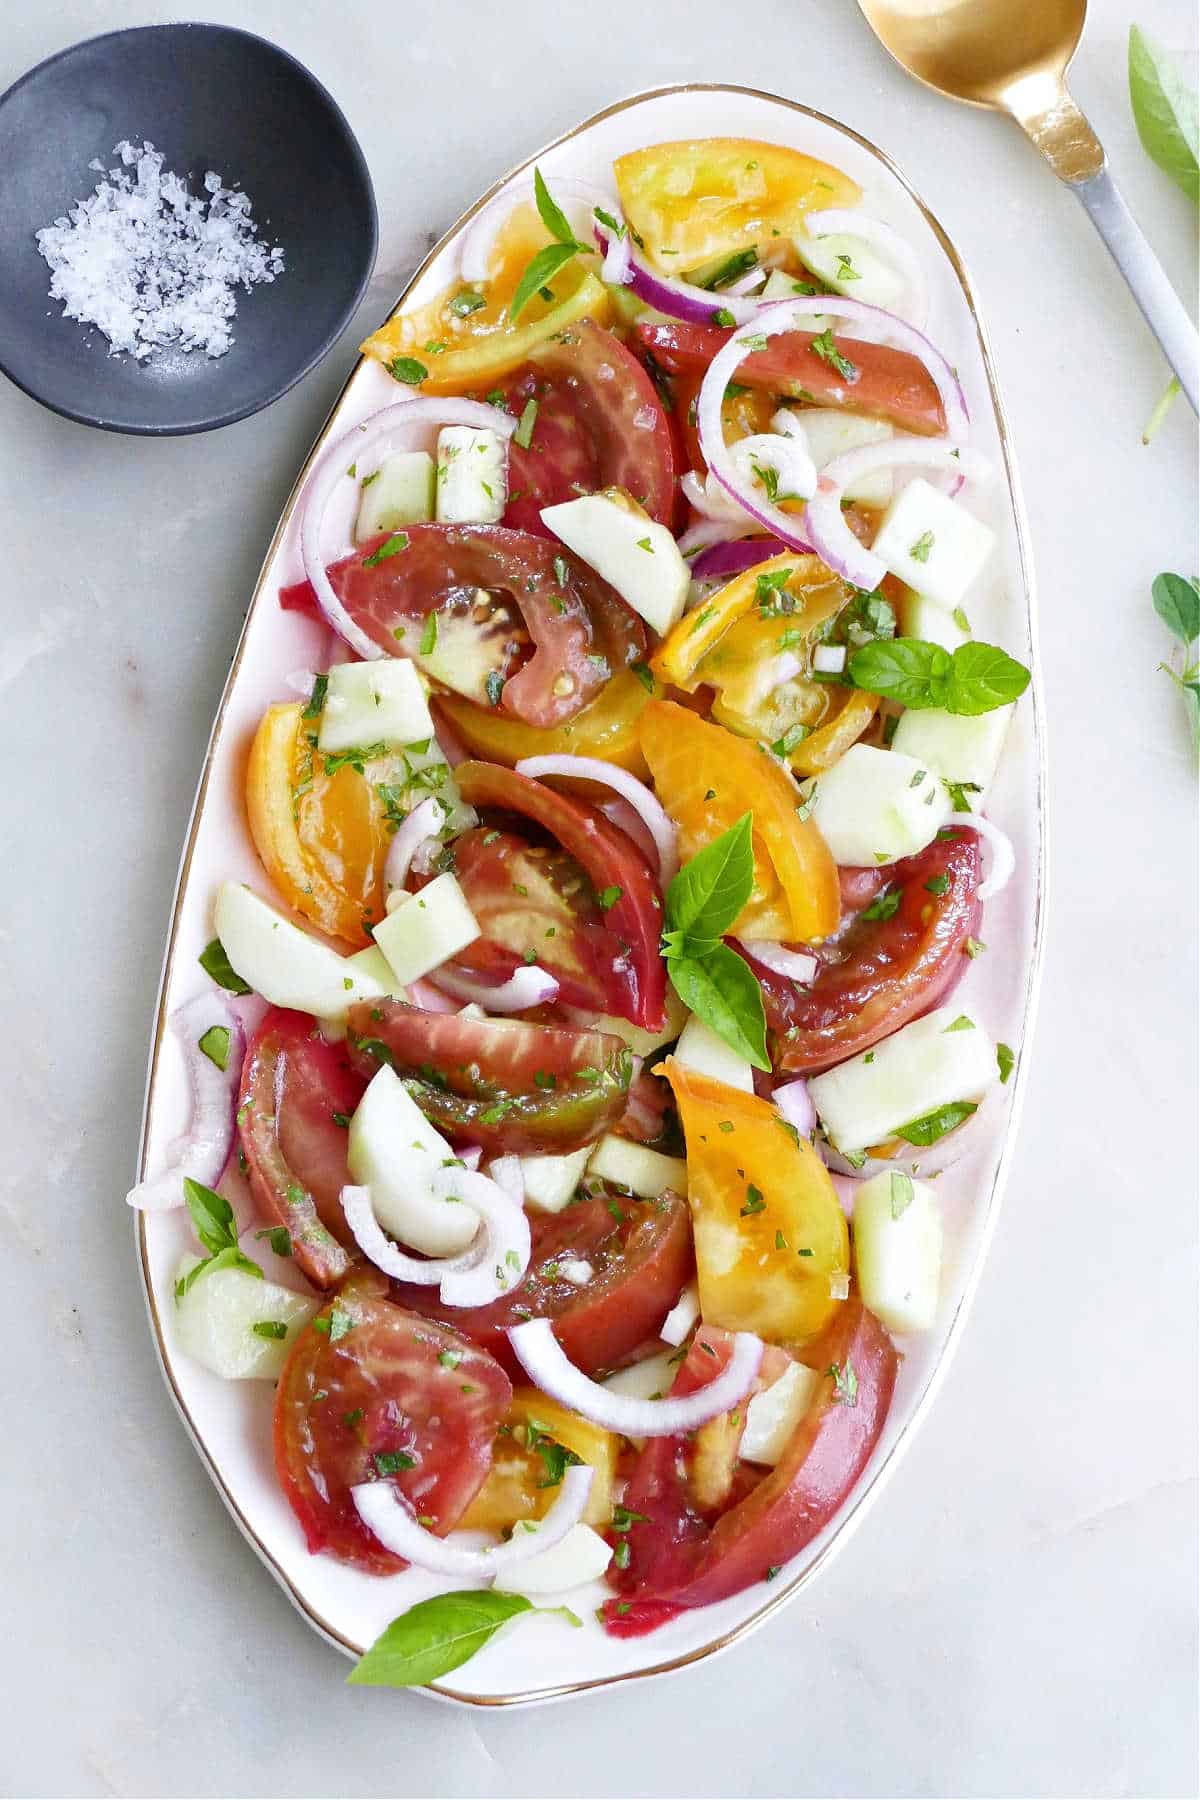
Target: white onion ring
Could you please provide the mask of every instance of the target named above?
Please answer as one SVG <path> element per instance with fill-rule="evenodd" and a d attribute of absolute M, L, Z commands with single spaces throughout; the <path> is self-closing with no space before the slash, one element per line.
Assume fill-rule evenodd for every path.
<path fill-rule="evenodd" d="M 1007 886 L 1015 870 L 1016 858 L 1011 840 L 1001 829 L 983 815 L 965 812 L 951 814 L 943 829 L 956 826 L 975 830 L 988 844 L 992 853 L 990 871 L 977 890 L 977 898 L 982 902 L 988 901 Z"/>
<path fill-rule="evenodd" d="M 869 322 L 886 329 L 892 340 L 921 360 L 937 387 L 946 420 L 946 437 L 954 446 L 965 443 L 969 428 L 969 416 L 960 382 L 941 352 L 911 325 L 883 309 L 833 295 L 807 296 L 758 307 L 754 319 L 736 330 L 713 359 L 698 394 L 697 415 L 700 443 L 707 463 L 721 485 L 767 529 L 795 550 L 810 547 L 798 534 L 795 518 L 776 506 L 745 492 L 725 442 L 722 409 L 726 389 L 747 354 L 743 339 L 776 335 L 802 327 L 805 320 L 826 316 Z M 873 588 L 875 582 L 859 582 L 855 584 Z"/>
<path fill-rule="evenodd" d="M 907 284 L 906 317 L 915 328 L 923 329 L 928 312 L 928 293 L 921 261 L 916 251 L 904 236 L 883 221 L 852 209 L 829 208 L 807 213 L 803 219 L 806 234 L 817 238 L 833 234 L 850 235 L 879 250 L 893 263 Z"/>
<path fill-rule="evenodd" d="M 420 1258 L 408 1254 L 385 1234 L 375 1214 L 370 1188 L 366 1186 L 346 1186 L 341 1189 L 339 1199 L 346 1222 L 358 1246 L 373 1265 L 397 1280 L 430 1286 L 439 1285 L 447 1274 L 476 1266 L 488 1251 L 487 1231 L 478 1232 L 466 1250 L 451 1258 Z"/>
<path fill-rule="evenodd" d="M 662 1341 L 676 1347 L 683 1343 L 700 1316 L 700 1304 L 697 1284 L 693 1281 L 685 1287 L 664 1321 L 659 1334 Z"/>
<path fill-rule="evenodd" d="M 734 1351 L 728 1364 L 717 1378 L 689 1396 L 642 1401 L 617 1393 L 588 1378 L 568 1359 L 554 1335 L 551 1320 L 538 1317 L 510 1329 L 507 1334 L 514 1352 L 529 1377 L 543 1392 L 604 1428 L 634 1438 L 684 1434 L 737 1405 L 753 1387 L 763 1356 L 763 1343 L 756 1335 L 744 1331 L 734 1334 Z"/>
<path fill-rule="evenodd" d="M 619 235 L 610 235 L 605 249 L 600 278 L 606 283 L 619 286 L 628 284 L 632 263 L 632 238 L 626 227 Z"/>
<path fill-rule="evenodd" d="M 127 1204 L 141 1211 L 165 1211 L 184 1205 L 183 1180 L 187 1177 L 213 1189 L 222 1176 L 233 1143 L 241 1072 L 246 1046 L 244 1025 L 222 993 L 202 993 L 175 1010 L 169 1021 L 183 1048 L 191 1098 L 191 1115 L 187 1129 L 167 1147 L 167 1164 L 159 1175 L 143 1180 L 126 1195 Z M 229 1031 L 229 1051 L 224 1072 L 199 1047 L 199 1038 L 215 1026 Z"/>
<path fill-rule="evenodd" d="M 953 469 L 959 479 L 982 478 L 989 468 L 984 458 L 946 438 L 900 437 L 860 446 L 832 459 L 819 473 L 816 495 L 807 504 L 804 517 L 817 552 L 832 570 L 860 588 L 874 589 L 887 573 L 884 563 L 855 537 L 842 514 L 841 501 L 846 485 L 862 474 L 879 467 L 916 466 Z"/>
<path fill-rule="evenodd" d="M 385 885 L 395 891 L 405 887 L 415 851 L 423 839 L 436 836 L 444 822 L 445 814 L 441 801 L 435 796 L 428 796 L 413 809 L 395 832 L 389 847 L 384 867 Z"/>
<path fill-rule="evenodd" d="M 462 281 L 483 283 L 489 281 L 490 255 L 498 232 L 509 214 L 521 203 L 535 203 L 535 182 L 531 176 L 523 181 L 507 186 L 480 211 L 463 236 L 459 248 L 459 270 Z M 556 202 L 562 196 L 585 205 L 589 211 L 588 225 L 595 206 L 600 205 L 620 219 L 620 204 L 598 185 L 575 177 L 555 175 L 547 184 Z M 571 220 L 572 225 L 580 224 L 580 237 L 587 228 L 582 221 Z M 569 219 L 573 208 L 562 207 Z"/>
<path fill-rule="evenodd" d="M 441 1301 L 448 1306 L 486 1305 L 519 1283 L 528 1268 L 531 1246 L 529 1225 L 522 1206 L 523 1186 L 514 1194 L 511 1184 L 463 1167 L 446 1167 L 433 1171 L 429 1189 L 434 1198 L 461 1201 L 480 1216 L 482 1229 L 463 1252 L 450 1258 L 420 1259 L 408 1255 L 383 1234 L 374 1213 L 368 1188 L 345 1187 L 339 1196 L 348 1224 L 360 1248 L 375 1265 L 396 1279 L 439 1286 Z"/>
<path fill-rule="evenodd" d="M 769 270 L 761 264 L 748 270 L 720 291 L 728 295 L 743 296 L 753 293 L 767 281 Z"/>
<path fill-rule="evenodd" d="M 553 975 L 538 966 L 522 965 L 502 984 L 490 986 L 445 964 L 430 973 L 428 980 L 456 999 L 481 1006 L 487 1012 L 498 1014 L 515 1014 L 554 1000 L 559 992 L 559 983 Z"/>
<path fill-rule="evenodd" d="M 657 854 L 660 885 L 665 890 L 679 868 L 677 828 L 657 798 L 645 784 L 629 772 L 600 759 L 571 754 L 548 754 L 521 759 L 515 766 L 517 773 L 536 779 L 548 776 L 589 781 L 609 787 L 637 813 L 653 839 Z"/>
<path fill-rule="evenodd" d="M 743 942 L 739 940 L 745 953 L 774 973 L 802 984 L 812 983 L 818 971 L 818 960 L 809 953 L 790 950 L 778 942 L 768 941 Z"/>
<path fill-rule="evenodd" d="M 507 439 L 517 429 L 518 420 L 498 407 L 456 398 L 417 395 L 386 408 L 334 442 L 310 475 L 301 510 L 300 547 L 303 566 L 325 621 L 364 660 L 377 660 L 387 654 L 350 616 L 335 593 L 327 575 L 321 549 L 322 526 L 332 498 L 345 478 L 347 454 L 356 465 L 375 452 L 380 463 L 398 447 L 397 438 L 407 438 L 409 427 L 416 425 L 461 425 L 488 430 Z"/>
<path fill-rule="evenodd" d="M 798 1078 L 777 1087 L 772 1092 L 771 1099 L 786 1120 L 804 1137 L 811 1137 L 817 1123 L 816 1109 L 809 1094 L 807 1082 L 804 1078 Z"/>
<path fill-rule="evenodd" d="M 384 1547 L 418 1567 L 444 1576 L 489 1578 L 557 1544 L 583 1517 L 595 1472 L 588 1463 L 578 1463 L 565 1469 L 558 1497 L 533 1532 L 516 1528 L 508 1542 L 477 1550 L 439 1537 L 420 1525 L 398 1487 L 388 1479 L 361 1483 L 350 1489 L 359 1517 Z"/>

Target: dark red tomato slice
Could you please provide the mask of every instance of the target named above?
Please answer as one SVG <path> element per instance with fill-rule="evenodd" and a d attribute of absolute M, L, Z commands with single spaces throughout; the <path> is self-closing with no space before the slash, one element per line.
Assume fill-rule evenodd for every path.
<path fill-rule="evenodd" d="M 564 1154 L 593 1140 L 624 1111 L 632 1070 L 632 1054 L 621 1039 L 605 1032 L 428 1011 L 387 999 L 356 1003 L 348 1012 L 347 1040 L 354 1063 L 368 1079 L 384 1061 L 396 1069 L 422 1111 L 436 1127 L 458 1141 L 475 1143 L 497 1154 L 548 1151 Z"/>
<path fill-rule="evenodd" d="M 588 704 L 612 673 L 644 658 L 647 641 L 644 624 L 605 581 L 561 544 L 499 526 L 431 524 L 406 526 L 404 549 L 373 561 L 390 534 L 369 541 L 326 569 L 333 589 L 357 625 L 390 655 L 407 655 L 436 679 L 451 655 L 467 673 L 471 697 L 486 703 L 493 676 L 501 710 L 533 726 L 552 727 L 569 721 Z M 297 605 L 296 589 L 281 590 L 282 605 Z M 426 622 L 436 613 L 436 631 Z"/>
<path fill-rule="evenodd" d="M 509 410 L 519 416 L 532 398 L 538 407 L 528 449 L 509 443 L 509 504 L 503 522 L 526 531 L 549 535 L 539 516 L 542 507 L 607 487 L 622 487 L 657 521 L 670 525 L 674 513 L 676 460 L 670 424 L 653 384 L 640 362 L 615 336 L 587 319 L 564 330 L 539 348 L 505 387 Z"/>
<path fill-rule="evenodd" d="M 527 817 L 547 831 L 580 866 L 604 908 L 606 928 L 619 940 L 619 953 L 610 969 L 606 1010 L 649 1030 L 661 1029 L 665 1016 L 665 967 L 659 948 L 663 914 L 661 890 L 641 850 L 597 809 L 581 799 L 559 793 L 543 783 L 494 764 L 467 760 L 456 767 L 456 778 L 462 798 L 477 807 L 501 809 Z"/>
<path fill-rule="evenodd" d="M 243 1067 L 237 1121 L 251 1191 L 262 1214 L 290 1231 L 296 1265 L 319 1287 L 328 1288 L 345 1277 L 356 1254 L 339 1202 L 340 1189 L 351 1180 L 346 1159 L 347 1121 L 357 1106 L 366 1084 L 352 1066 L 344 1046 L 326 1042 L 307 1014 L 274 1008 L 267 1012 L 252 1042 Z"/>
<path fill-rule="evenodd" d="M 619 1636 L 634 1606 L 662 1602 L 678 1608 L 714 1603 L 768 1578 L 770 1572 L 797 1554 L 834 1516 L 858 1480 L 879 1437 L 891 1402 L 898 1360 L 889 1336 L 855 1296 L 839 1307 L 832 1324 L 803 1358 L 826 1374 L 818 1396 L 797 1427 L 778 1465 L 759 1479 L 733 1486 L 730 1502 L 713 1514 L 696 1508 L 688 1477 L 692 1443 L 686 1438 L 649 1439 L 626 1490 L 624 1504 L 637 1518 L 628 1531 L 629 1559 L 625 1569 L 610 1568 L 609 1579 L 622 1598 L 605 1604 L 605 1618 Z M 671 1392 L 689 1393 L 713 1378 L 728 1355 L 728 1339 L 700 1330 Z"/>
<path fill-rule="evenodd" d="M 908 352 L 835 334 L 838 351 L 857 369 L 857 380 L 848 380 L 810 348 L 816 334 L 794 331 L 772 338 L 765 349 L 751 352 L 737 368 L 737 383 L 766 388 L 772 393 L 888 420 L 902 430 L 922 435 L 939 435 L 945 431 L 944 412 L 934 382 L 923 364 Z M 732 333 L 717 327 L 673 321 L 639 323 L 635 329 L 640 340 L 662 366 L 674 374 L 701 374 Z"/>
<path fill-rule="evenodd" d="M 622 942 L 610 925 L 592 884 L 574 858 L 556 846 L 533 845 L 515 833 L 480 827 L 463 834 L 454 844 L 454 870 L 483 935 L 456 959 L 459 965 L 499 982 L 507 979 L 518 967 L 534 960 L 560 982 L 558 1003 L 598 1013 L 606 1011 L 614 988 L 613 965 L 622 957 Z"/>
<path fill-rule="evenodd" d="M 823 944 L 810 946 L 822 965 L 810 988 L 801 989 L 749 959 L 763 992 L 774 1069 L 817 1073 L 865 1049 L 943 1001 L 966 970 L 966 940 L 977 933 L 982 910 L 976 893 L 983 873 L 978 833 L 956 828 L 920 853 L 885 870 L 888 886 L 859 911 L 845 916 L 837 933 Z M 866 892 L 867 882 L 854 883 L 856 892 Z"/>
<path fill-rule="evenodd" d="M 512 1398 L 511 1382 L 492 1357 L 434 1321 L 414 1315 L 389 1301 L 347 1292 L 337 1297 L 296 1340 L 277 1387 L 274 1420 L 274 1451 L 279 1479 L 312 1553 L 324 1552 L 376 1575 L 394 1574 L 408 1565 L 381 1545 L 359 1518 L 350 1490 L 362 1482 L 387 1479 L 405 1496 L 423 1523 L 441 1536 L 452 1529 L 478 1491 L 490 1468 L 493 1438 Z"/>
<path fill-rule="evenodd" d="M 608 1194 L 574 1202 L 558 1214 L 531 1214 L 532 1252 L 528 1273 L 518 1287 L 488 1306 L 471 1309 L 443 1308 L 434 1290 L 396 1284 L 394 1292 L 403 1305 L 456 1326 L 474 1342 L 489 1351 L 510 1374 L 521 1376 L 505 1332 L 531 1316 L 552 1318 L 556 1337 L 571 1360 L 591 1376 L 612 1369 L 657 1333 L 693 1270 L 690 1217 L 685 1199 L 669 1191 L 651 1203 Z M 559 1270 L 569 1260 L 587 1261 L 593 1269 L 592 1279 L 582 1287 L 567 1281 Z"/>

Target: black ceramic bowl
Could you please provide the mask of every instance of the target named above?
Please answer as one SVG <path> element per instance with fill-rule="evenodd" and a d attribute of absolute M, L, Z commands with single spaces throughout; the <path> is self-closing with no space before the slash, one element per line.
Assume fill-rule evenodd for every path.
<path fill-rule="evenodd" d="M 250 415 L 283 394 L 320 360 L 349 321 L 364 294 L 376 253 L 377 221 L 372 183 L 361 151 L 333 97 L 302 65 L 280 48 L 238 28 L 196 23 L 153 26 L 109 33 L 69 48 L 30 71 L 0 101 L 0 369 L 34 398 L 68 417 L 109 430 L 145 434 L 180 434 L 208 430 Z M 197 194 L 209 169 L 249 193 L 260 238 L 285 250 L 285 271 L 272 283 L 238 291 L 232 348 L 221 357 L 173 349 L 140 363 L 131 355 L 112 355 L 101 332 L 62 316 L 62 302 L 49 299 L 50 269 L 37 250 L 34 234 L 91 193 L 100 177 L 88 162 L 117 165 L 112 148 L 126 138 L 137 144 L 148 138 Z"/>

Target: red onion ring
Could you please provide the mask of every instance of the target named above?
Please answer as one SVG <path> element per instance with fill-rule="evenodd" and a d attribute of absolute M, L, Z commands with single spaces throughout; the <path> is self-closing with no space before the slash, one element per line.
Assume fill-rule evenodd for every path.
<path fill-rule="evenodd" d="M 631 234 L 626 226 L 625 242 L 628 250 L 628 262 L 624 282 L 638 297 L 657 310 L 688 322 L 708 324 L 720 323 L 719 314 L 727 314 L 739 325 L 754 317 L 762 303 L 727 290 L 711 291 L 690 283 L 659 274 L 631 241 Z M 593 226 L 594 236 L 608 259 L 613 233 L 597 219 Z"/>
<path fill-rule="evenodd" d="M 350 1490 L 357 1511 L 364 1524 L 388 1550 L 420 1568 L 445 1576 L 489 1578 L 558 1544 L 583 1517 L 595 1472 L 588 1463 L 577 1463 L 565 1469 L 558 1495 L 534 1531 L 516 1527 L 509 1541 L 489 1548 L 473 1549 L 440 1537 L 420 1525 L 397 1485 L 386 1479 L 358 1484 Z"/>
<path fill-rule="evenodd" d="M 304 572 L 312 586 L 320 611 L 331 628 L 364 660 L 377 660 L 387 654 L 347 613 L 329 581 L 321 548 L 322 526 L 332 498 L 346 477 L 347 456 L 356 466 L 374 452 L 377 463 L 389 456 L 414 425 L 463 425 L 490 431 L 504 438 L 511 437 L 519 421 L 501 409 L 484 403 L 448 397 L 416 396 L 387 407 L 334 442 L 311 474 L 301 508 L 300 549 Z"/>
<path fill-rule="evenodd" d="M 790 950 L 778 942 L 768 941 L 741 942 L 742 948 L 749 956 L 771 971 L 801 984 L 811 983 L 815 978 L 819 967 L 818 960 L 809 953 Z"/>
<path fill-rule="evenodd" d="M 522 965 L 503 983 L 491 986 L 466 975 L 446 964 L 431 972 L 428 980 L 456 999 L 481 1006 L 485 1011 L 497 1014 L 515 1014 L 554 1000 L 559 992 L 559 983 L 551 973 L 537 966 Z"/>
<path fill-rule="evenodd" d="M 765 1348 L 759 1338 L 748 1332 L 735 1333 L 732 1358 L 715 1380 L 688 1396 L 643 1401 L 612 1391 L 584 1375 L 567 1357 L 555 1337 L 550 1319 L 540 1318 L 521 1323 L 506 1333 L 515 1355 L 533 1382 L 545 1393 L 599 1426 L 632 1438 L 684 1434 L 737 1405 L 754 1386 Z"/>
<path fill-rule="evenodd" d="M 916 466 L 953 469 L 960 487 L 964 478 L 983 476 L 988 464 L 975 453 L 944 438 L 934 439 L 903 436 L 857 447 L 831 460 L 819 473 L 816 495 L 807 504 L 804 517 L 817 552 L 833 571 L 859 588 L 874 589 L 888 572 L 883 562 L 856 538 L 846 523 L 840 504 L 846 485 L 863 473 L 879 467 Z"/>
<path fill-rule="evenodd" d="M 773 1090 L 772 1100 L 787 1121 L 804 1137 L 810 1138 L 816 1127 L 817 1121 L 816 1110 L 808 1091 L 807 1081 L 802 1077 L 780 1085 Z"/>
<path fill-rule="evenodd" d="M 246 1044 L 243 1022 L 223 995 L 214 992 L 200 994 L 177 1009 L 169 1021 L 183 1048 L 191 1098 L 191 1115 L 187 1130 L 168 1146 L 166 1165 L 161 1173 L 138 1184 L 125 1196 L 129 1205 L 144 1212 L 170 1210 L 184 1205 L 183 1178 L 189 1178 L 213 1189 L 221 1178 L 233 1144 L 241 1073 Z M 226 1068 L 222 1071 L 199 1047 L 199 1039 L 212 1028 L 223 1028 L 230 1034 Z"/>
<path fill-rule="evenodd" d="M 521 759 L 515 766 L 517 773 L 538 779 L 548 776 L 589 781 L 609 787 L 637 813 L 652 838 L 657 854 L 660 885 L 665 890 L 679 868 L 677 828 L 657 798 L 646 785 L 626 770 L 600 759 L 570 754 L 548 754 Z"/>
<path fill-rule="evenodd" d="M 696 580 L 710 580 L 718 578 L 730 578 L 763 561 L 785 552 L 787 547 L 778 540 L 756 537 L 718 543 L 704 550 L 691 565 L 692 578 Z"/>
<path fill-rule="evenodd" d="M 817 238 L 833 234 L 852 235 L 879 250 L 892 261 L 907 284 L 908 322 L 922 330 L 928 311 L 928 293 L 922 264 L 916 251 L 904 236 L 883 221 L 851 209 L 829 208 L 807 213 L 804 218 L 804 228 L 808 235 Z"/>
<path fill-rule="evenodd" d="M 707 518 L 692 523 L 678 539 L 678 546 L 682 555 L 687 558 L 704 549 L 737 540 L 756 530 L 754 521 L 747 517 L 740 523 L 734 520 L 724 521 Z"/>
<path fill-rule="evenodd" d="M 982 902 L 988 901 L 1007 886 L 1015 870 L 1016 858 L 1011 839 L 991 821 L 982 815 L 968 812 L 950 814 L 943 829 L 956 826 L 974 830 L 988 843 L 991 853 L 989 872 L 977 890 L 977 898 Z"/>
<path fill-rule="evenodd" d="M 385 884 L 392 889 L 401 889 L 405 887 L 415 851 L 420 843 L 428 837 L 436 837 L 444 821 L 445 814 L 441 801 L 435 796 L 429 796 L 418 804 L 397 829 L 390 844 L 384 866 Z"/>
<path fill-rule="evenodd" d="M 497 234 L 508 215 L 521 203 L 534 203 L 535 191 L 533 177 L 505 187 L 480 211 L 462 238 L 459 249 L 459 271 L 463 281 L 484 283 L 489 280 L 490 256 Z M 563 195 L 588 207 L 589 219 L 597 204 L 611 211 L 614 217 L 620 217 L 619 202 L 613 199 L 600 186 L 578 178 L 564 175 L 553 177 L 552 194 L 557 201 Z M 571 220 L 574 226 L 578 222 L 580 234 L 587 228 L 582 221 Z M 573 208 L 563 207 L 569 218 Z"/>

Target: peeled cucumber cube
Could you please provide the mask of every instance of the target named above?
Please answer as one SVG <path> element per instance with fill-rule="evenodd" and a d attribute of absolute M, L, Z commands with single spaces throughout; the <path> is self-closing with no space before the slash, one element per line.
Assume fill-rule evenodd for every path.
<path fill-rule="evenodd" d="M 907 283 L 902 273 L 861 238 L 847 231 L 819 236 L 802 229 L 792 240 L 799 260 L 830 290 L 896 313 L 907 294 Z"/>
<path fill-rule="evenodd" d="M 462 426 L 447 426 L 440 430 L 437 443 L 436 495 L 435 499 L 436 519 L 443 523 L 499 523 L 507 506 L 507 447 L 500 435 L 487 429 Z"/>
<path fill-rule="evenodd" d="M 710 1078 L 746 1092 L 753 1092 L 753 1073 L 750 1063 L 730 1047 L 697 1015 L 693 1014 L 684 1026 L 673 1054 L 676 1062 Z"/>
<path fill-rule="evenodd" d="M 322 1018 L 343 1020 L 350 1005 L 357 1000 L 379 998 L 387 990 L 373 976 L 298 927 L 242 884 L 225 881 L 218 890 L 214 913 L 215 930 L 237 975 L 271 1004 L 308 1012 Z"/>
<path fill-rule="evenodd" d="M 941 492 L 922 477 L 912 478 L 889 505 L 871 548 L 894 576 L 950 610 L 959 604 L 992 552 L 996 534 L 967 510 L 963 504 Z"/>
<path fill-rule="evenodd" d="M 399 981 L 409 985 L 459 953 L 480 935 L 478 923 L 455 876 L 448 871 L 434 878 L 419 893 L 409 896 L 374 927 L 373 936 Z"/>
<path fill-rule="evenodd" d="M 969 810 L 981 811 L 989 787 L 995 775 L 1014 708 L 1010 704 L 976 716 L 953 715 L 936 709 L 908 710 L 900 718 L 893 742 L 893 752 L 900 750 L 922 762 L 945 781 L 955 783 L 967 790 L 961 795 Z"/>
<path fill-rule="evenodd" d="M 960 645 L 970 640 L 971 632 L 960 625 L 952 612 L 913 588 L 906 588 L 899 601 L 898 612 L 901 634 L 905 637 L 938 644 L 951 653 Z"/>
<path fill-rule="evenodd" d="M 691 574 L 670 530 L 655 521 L 621 489 L 612 489 L 542 508 L 540 517 L 549 530 L 600 574 L 656 632 L 664 636 L 684 613 Z"/>
<path fill-rule="evenodd" d="M 608 1134 L 601 1138 L 591 1154 L 587 1167 L 589 1175 L 629 1189 L 640 1198 L 655 1199 L 668 1189 L 685 1195 L 687 1190 L 687 1160 L 671 1157 L 614 1134 Z"/>
<path fill-rule="evenodd" d="M 798 1362 L 792 1362 L 784 1373 L 768 1387 L 754 1395 L 749 1404 L 739 1454 L 743 1459 L 758 1464 L 773 1467 L 779 1462 L 794 1432 L 816 1395 L 823 1378 L 817 1371 Z"/>
<path fill-rule="evenodd" d="M 994 1041 L 971 1015 L 952 1002 L 908 1024 L 870 1049 L 808 1081 L 809 1093 L 830 1142 L 841 1152 L 854 1154 L 886 1142 L 906 1126 L 954 1102 L 978 1102 L 998 1078 Z"/>
<path fill-rule="evenodd" d="M 401 746 L 429 739 L 435 730 L 426 695 L 415 666 L 408 660 L 390 657 L 372 661 L 338 664 L 329 670 L 318 738 L 319 751 L 329 753 L 381 744 Z"/>
<path fill-rule="evenodd" d="M 493 1582 L 496 1591 L 527 1596 L 535 1599 L 563 1593 L 601 1578 L 614 1555 L 612 1548 L 592 1526 L 581 1522 L 573 1526 L 558 1543 L 502 1571 Z M 521 1520 L 514 1526 L 513 1535 L 538 1532 L 539 1521 Z"/>
<path fill-rule="evenodd" d="M 787 415 L 805 438 L 813 461 L 818 471 L 837 456 L 863 445 L 886 441 L 895 435 L 892 427 L 885 422 L 833 409 L 805 408 L 798 410 L 786 409 Z M 844 490 L 845 497 L 871 506 L 885 507 L 893 493 L 893 476 L 891 470 L 885 468 L 866 472 L 847 484 Z M 773 430 L 783 429 L 776 422 L 780 415 L 776 414 L 771 421 Z"/>
<path fill-rule="evenodd" d="M 634 1399 L 647 1400 L 665 1396 L 670 1390 L 682 1356 L 677 1349 L 656 1352 L 621 1370 L 606 1379 L 602 1384 L 606 1389 Z"/>
<path fill-rule="evenodd" d="M 365 477 L 361 485 L 359 507 L 355 527 L 355 541 L 360 543 L 385 531 L 393 531 L 406 524 L 431 521 L 434 514 L 434 460 L 426 451 L 398 452 L 386 459 L 374 474 Z"/>
<path fill-rule="evenodd" d="M 434 1196 L 430 1185 L 432 1174 L 452 1161 L 455 1153 L 420 1110 L 393 1069 L 385 1064 L 377 1071 L 351 1119 L 347 1145 L 348 1166 L 355 1182 L 370 1187 L 376 1217 L 385 1230 L 404 1246 L 430 1256 L 450 1256 L 466 1248 L 478 1232 L 478 1215 L 466 1205 Z"/>
<path fill-rule="evenodd" d="M 399 982 L 383 954 L 376 946 L 370 945 L 346 958 L 347 972 L 359 971 L 379 983 L 383 993 L 390 997 L 408 1001 L 407 988 Z M 346 1018 L 320 1018 L 321 1034 L 331 1042 L 344 1040 L 346 1033 Z"/>
<path fill-rule="evenodd" d="M 600 1015 L 591 1021 L 593 1028 L 620 1037 L 637 1057 L 645 1057 L 678 1037 L 689 1015 L 688 1011 L 672 987 L 668 986 L 666 995 L 664 1026 L 656 1031 L 650 1031 L 633 1024 L 622 1017 L 614 1015 Z"/>
<path fill-rule="evenodd" d="M 854 1197 L 853 1230 L 854 1261 L 862 1303 L 891 1331 L 901 1333 L 928 1331 L 936 1321 L 943 1249 L 943 1229 L 939 1208 L 932 1187 L 898 1170 L 882 1172 L 858 1184 Z"/>
<path fill-rule="evenodd" d="M 217 1375 L 227 1379 L 278 1379 L 295 1336 L 318 1310 L 321 1302 L 238 1268 L 221 1268 L 200 1275 L 175 1302 L 175 1325 L 179 1343 L 187 1354 Z M 176 1272 L 177 1286 L 203 1261 L 197 1255 L 184 1256 Z M 273 1329 L 266 1333 L 254 1331 L 256 1324 Z"/>
<path fill-rule="evenodd" d="M 777 269 L 771 272 L 758 297 L 766 301 L 789 299 L 808 296 L 813 285 L 805 276 L 799 276 Z M 816 315 L 804 321 L 805 329 L 818 335 L 830 326 L 837 327 L 841 322 L 824 315 Z"/>
<path fill-rule="evenodd" d="M 890 863 L 914 855 L 931 843 L 954 808 L 940 779 L 911 755 L 856 743 L 828 770 L 801 786 L 814 819 L 836 862 L 841 866 L 866 867 Z"/>
<path fill-rule="evenodd" d="M 524 1199 L 527 1206 L 544 1213 L 560 1213 L 570 1202 L 578 1186 L 591 1154 L 591 1145 L 563 1155 L 541 1154 L 522 1156 L 520 1162 L 524 1186 Z"/>

